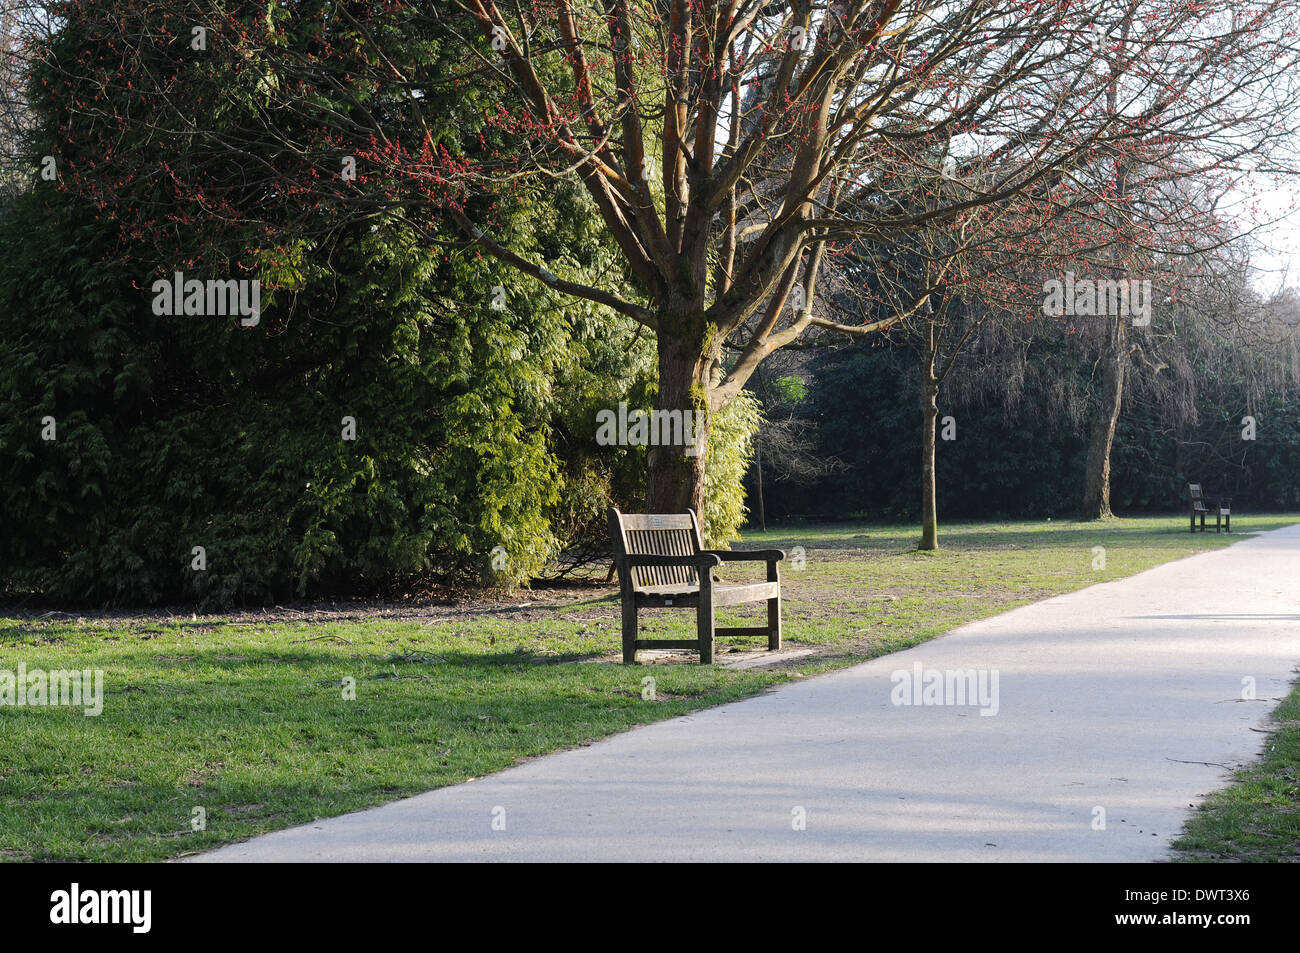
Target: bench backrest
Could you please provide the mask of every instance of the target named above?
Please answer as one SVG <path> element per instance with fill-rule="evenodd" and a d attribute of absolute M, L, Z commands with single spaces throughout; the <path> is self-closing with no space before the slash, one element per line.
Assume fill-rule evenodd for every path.
<path fill-rule="evenodd" d="M 659 585 L 681 585 L 698 586 L 699 580 L 696 568 L 683 566 L 628 566 L 627 555 L 694 555 L 704 550 L 695 511 L 689 510 L 683 514 L 624 514 L 612 506 L 608 515 L 615 562 L 622 588 L 636 590 Z"/>
<path fill-rule="evenodd" d="M 1202 485 L 1198 484 L 1188 484 L 1190 501 L 1197 502 L 1203 501 L 1203 496 Z"/>

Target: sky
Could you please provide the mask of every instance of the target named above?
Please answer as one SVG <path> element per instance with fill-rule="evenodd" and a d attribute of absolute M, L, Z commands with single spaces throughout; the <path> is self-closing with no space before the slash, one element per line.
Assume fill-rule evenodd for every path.
<path fill-rule="evenodd" d="M 1300 183 L 1293 183 L 1285 186 L 1261 191 L 1253 209 L 1244 207 L 1238 216 L 1243 228 L 1249 228 L 1252 221 L 1259 223 L 1254 236 L 1264 247 L 1256 254 L 1252 255 L 1252 265 L 1257 269 L 1253 283 L 1258 291 L 1267 295 L 1287 286 L 1300 288 Z"/>

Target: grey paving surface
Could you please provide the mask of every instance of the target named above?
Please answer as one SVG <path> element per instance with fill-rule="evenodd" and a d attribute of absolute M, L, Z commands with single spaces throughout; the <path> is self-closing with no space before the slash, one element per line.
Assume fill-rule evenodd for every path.
<path fill-rule="evenodd" d="M 1255 758 L 1265 735 L 1256 732 L 1285 691 L 1300 657 L 1300 529 L 1299 525 L 971 624 L 922 646 L 748 700 L 634 730 L 582 749 L 555 754 L 481 780 L 428 793 L 382 807 L 294 828 L 191 858 L 202 861 L 405 861 L 616 860 L 1140 861 L 1160 859 L 1196 800 L 1227 781 L 1225 769 Z M 997 676 L 996 716 L 975 705 L 892 704 L 901 687 L 893 674 L 975 670 Z M 1254 679 L 1256 700 L 1242 700 L 1245 678 Z M 1094 829 L 1097 808 L 1105 810 L 1105 830 Z"/>

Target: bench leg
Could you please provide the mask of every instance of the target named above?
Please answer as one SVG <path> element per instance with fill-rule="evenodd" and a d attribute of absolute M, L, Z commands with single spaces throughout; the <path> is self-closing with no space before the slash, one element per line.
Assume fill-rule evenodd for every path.
<path fill-rule="evenodd" d="M 634 597 L 630 598 L 624 598 L 622 604 L 622 651 L 624 664 L 636 664 L 637 610 Z"/>
<path fill-rule="evenodd" d="M 699 572 L 699 604 L 695 609 L 695 641 L 699 646 L 699 664 L 710 667 L 714 660 L 714 574 L 709 567 L 700 567 Z"/>
<path fill-rule="evenodd" d="M 781 649 L 781 599 L 779 594 L 767 601 L 768 611 L 768 648 L 771 652 Z M 779 582 L 779 570 L 777 562 L 769 562 L 767 576 L 769 582 Z"/>
<path fill-rule="evenodd" d="M 699 606 L 697 618 L 697 635 L 699 644 L 700 664 L 712 664 L 714 648 L 714 617 L 712 602 Z"/>
<path fill-rule="evenodd" d="M 768 600 L 768 650 L 775 651 L 781 649 L 781 600 L 779 596 Z"/>
<path fill-rule="evenodd" d="M 699 604 L 697 610 L 697 638 L 700 657 L 700 664 L 712 664 L 714 651 L 714 609 L 710 582 L 703 582 L 710 575 L 706 567 L 700 573 L 702 581 L 699 596 Z"/>
<path fill-rule="evenodd" d="M 1231 518 L 1230 513 L 1224 515 L 1224 532 L 1231 533 L 1230 524 L 1230 520 Z"/>

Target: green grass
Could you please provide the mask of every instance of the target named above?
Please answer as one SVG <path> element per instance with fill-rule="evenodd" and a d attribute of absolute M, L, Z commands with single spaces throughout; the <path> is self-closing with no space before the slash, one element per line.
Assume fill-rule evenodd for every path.
<path fill-rule="evenodd" d="M 940 552 L 917 553 L 915 527 L 856 524 L 793 526 L 747 535 L 741 547 L 803 547 L 806 568 L 783 570 L 787 646 L 816 651 L 771 671 L 679 664 L 634 667 L 586 662 L 618 657 L 618 604 L 613 589 L 594 584 L 516 594 L 508 605 L 388 607 L 199 617 L 166 615 L 0 618 L 0 669 L 102 669 L 105 673 L 104 712 L 91 718 L 74 709 L 0 707 L 0 860 L 154 860 L 167 858 L 477 777 L 551 750 L 580 745 L 626 728 L 755 694 L 770 686 L 913 645 L 967 621 L 1146 568 L 1300 520 L 1280 517 L 1237 517 L 1234 537 L 1188 533 L 1183 517 L 1128 519 L 1095 524 L 1051 523 L 971 524 L 946 526 Z M 693 615 L 665 610 L 645 615 L 646 637 L 690 637 Z M 651 673 L 657 681 L 655 701 L 642 700 L 641 679 Z M 207 830 L 194 832 L 189 825 L 195 807 L 206 809 Z M 1093 569 L 1095 546 L 1105 547 L 1105 569 Z M 356 700 L 345 700 L 343 682 L 355 678 Z M 726 612 L 719 624 L 744 620 L 745 612 Z M 723 575 L 739 581 L 762 565 Z"/>
<path fill-rule="evenodd" d="M 1175 860 L 1197 862 L 1300 862 L 1300 685 L 1296 686 L 1273 714 L 1274 730 L 1268 737 L 1262 761 L 1236 772 L 1233 784 L 1203 801 L 1188 823 L 1182 837 L 1174 842 Z"/>

